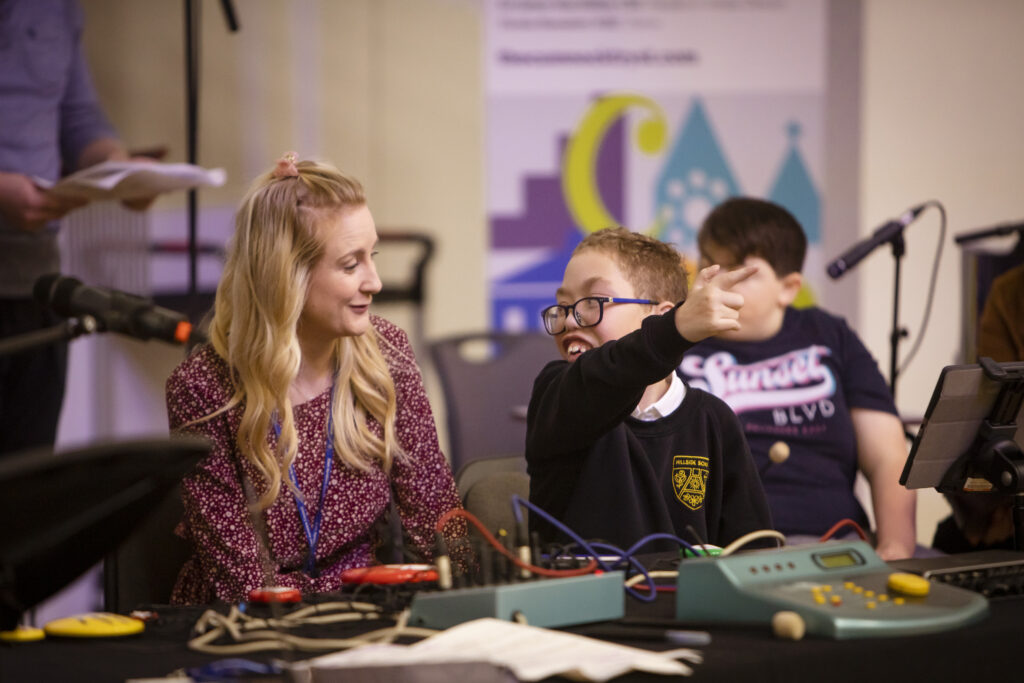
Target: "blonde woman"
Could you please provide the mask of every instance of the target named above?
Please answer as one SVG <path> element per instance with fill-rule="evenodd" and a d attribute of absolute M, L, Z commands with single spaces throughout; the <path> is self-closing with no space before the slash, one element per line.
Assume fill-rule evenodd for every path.
<path fill-rule="evenodd" d="M 342 570 L 371 564 L 381 540 L 374 529 L 394 497 L 406 534 L 422 557 L 431 557 L 436 522 L 443 513 L 460 505 L 451 471 L 439 447 L 433 417 L 407 337 L 398 327 L 368 312 L 374 294 L 382 288 L 373 260 L 378 237 L 361 185 L 328 165 L 297 160 L 291 153 L 251 186 L 237 215 L 235 233 L 216 298 L 208 345 L 201 346 L 173 372 L 166 385 L 171 430 L 199 433 L 213 440 L 213 452 L 183 481 L 184 519 L 178 530 L 194 550 L 181 572 L 171 598 L 176 603 L 245 600 L 251 590 L 269 585 L 295 587 L 306 593 L 337 590 Z M 461 535 L 466 526 L 452 523 L 449 533 Z"/>

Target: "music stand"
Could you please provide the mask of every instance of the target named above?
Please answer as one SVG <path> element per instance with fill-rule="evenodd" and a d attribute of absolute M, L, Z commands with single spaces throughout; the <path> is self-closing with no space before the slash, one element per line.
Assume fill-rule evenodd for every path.
<path fill-rule="evenodd" d="M 55 455 L 45 449 L 9 456 L 0 461 L 0 630 L 10 630 L 18 624 L 21 614 L 59 591 L 117 547 L 163 496 L 181 480 L 182 476 L 210 450 L 208 441 L 195 437 L 176 437 L 172 439 L 139 440 L 95 446 Z"/>
<path fill-rule="evenodd" d="M 910 489 L 933 487 L 943 493 L 990 494 L 1012 494 L 1015 548 L 1024 551 L 1024 362 L 997 363 L 988 358 L 981 358 L 978 364 L 947 366 L 942 370 L 899 482 Z"/>

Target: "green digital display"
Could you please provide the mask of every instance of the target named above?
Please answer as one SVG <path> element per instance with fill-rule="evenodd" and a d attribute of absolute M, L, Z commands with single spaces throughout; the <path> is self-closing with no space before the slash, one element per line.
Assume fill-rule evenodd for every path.
<path fill-rule="evenodd" d="M 813 556 L 815 562 L 824 569 L 837 569 L 860 565 L 864 563 L 863 558 L 857 553 L 853 551 L 838 551 L 840 552 L 822 553 L 818 553 Z"/>

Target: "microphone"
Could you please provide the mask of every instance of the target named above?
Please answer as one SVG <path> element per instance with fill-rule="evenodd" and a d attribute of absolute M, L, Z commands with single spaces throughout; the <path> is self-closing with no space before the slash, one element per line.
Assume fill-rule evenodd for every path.
<path fill-rule="evenodd" d="M 838 279 L 879 246 L 894 239 L 903 229 L 916 219 L 919 214 L 926 208 L 927 204 L 921 204 L 910 209 L 897 219 L 889 221 L 874 231 L 872 235 L 851 247 L 843 254 L 827 265 L 827 274 L 833 279 Z"/>
<path fill-rule="evenodd" d="M 37 280 L 33 291 L 35 299 L 42 305 L 65 317 L 91 316 L 97 321 L 99 331 L 112 331 L 143 340 L 156 339 L 175 344 L 204 341 L 203 335 L 195 331 L 185 315 L 155 305 L 151 299 L 121 291 L 85 285 L 77 278 L 48 273 Z"/>

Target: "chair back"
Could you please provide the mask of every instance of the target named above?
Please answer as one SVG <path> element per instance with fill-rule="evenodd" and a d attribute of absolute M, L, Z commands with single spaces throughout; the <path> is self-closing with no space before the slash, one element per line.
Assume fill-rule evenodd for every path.
<path fill-rule="evenodd" d="M 186 541 L 174 534 L 174 529 L 184 514 L 179 485 L 164 495 L 130 535 L 104 559 L 104 610 L 124 614 L 141 606 L 169 604 L 171 593 L 180 570 L 189 556 L 190 548 Z"/>
<path fill-rule="evenodd" d="M 516 523 L 511 499 L 514 494 L 526 499 L 529 494 L 529 478 L 526 472 L 525 458 L 521 455 L 513 455 L 472 461 L 461 468 L 456 476 L 456 481 L 465 509 L 477 517 L 486 528 L 493 533 L 500 529 L 504 529 L 510 533 L 515 534 Z"/>
<path fill-rule="evenodd" d="M 431 355 L 442 386 L 446 406 L 450 461 L 454 472 L 472 460 L 523 452 L 526 432 L 526 411 L 535 378 L 546 363 L 558 358 L 555 344 L 550 336 L 538 333 L 514 333 L 493 332 L 454 336 L 433 342 L 430 346 Z"/>

